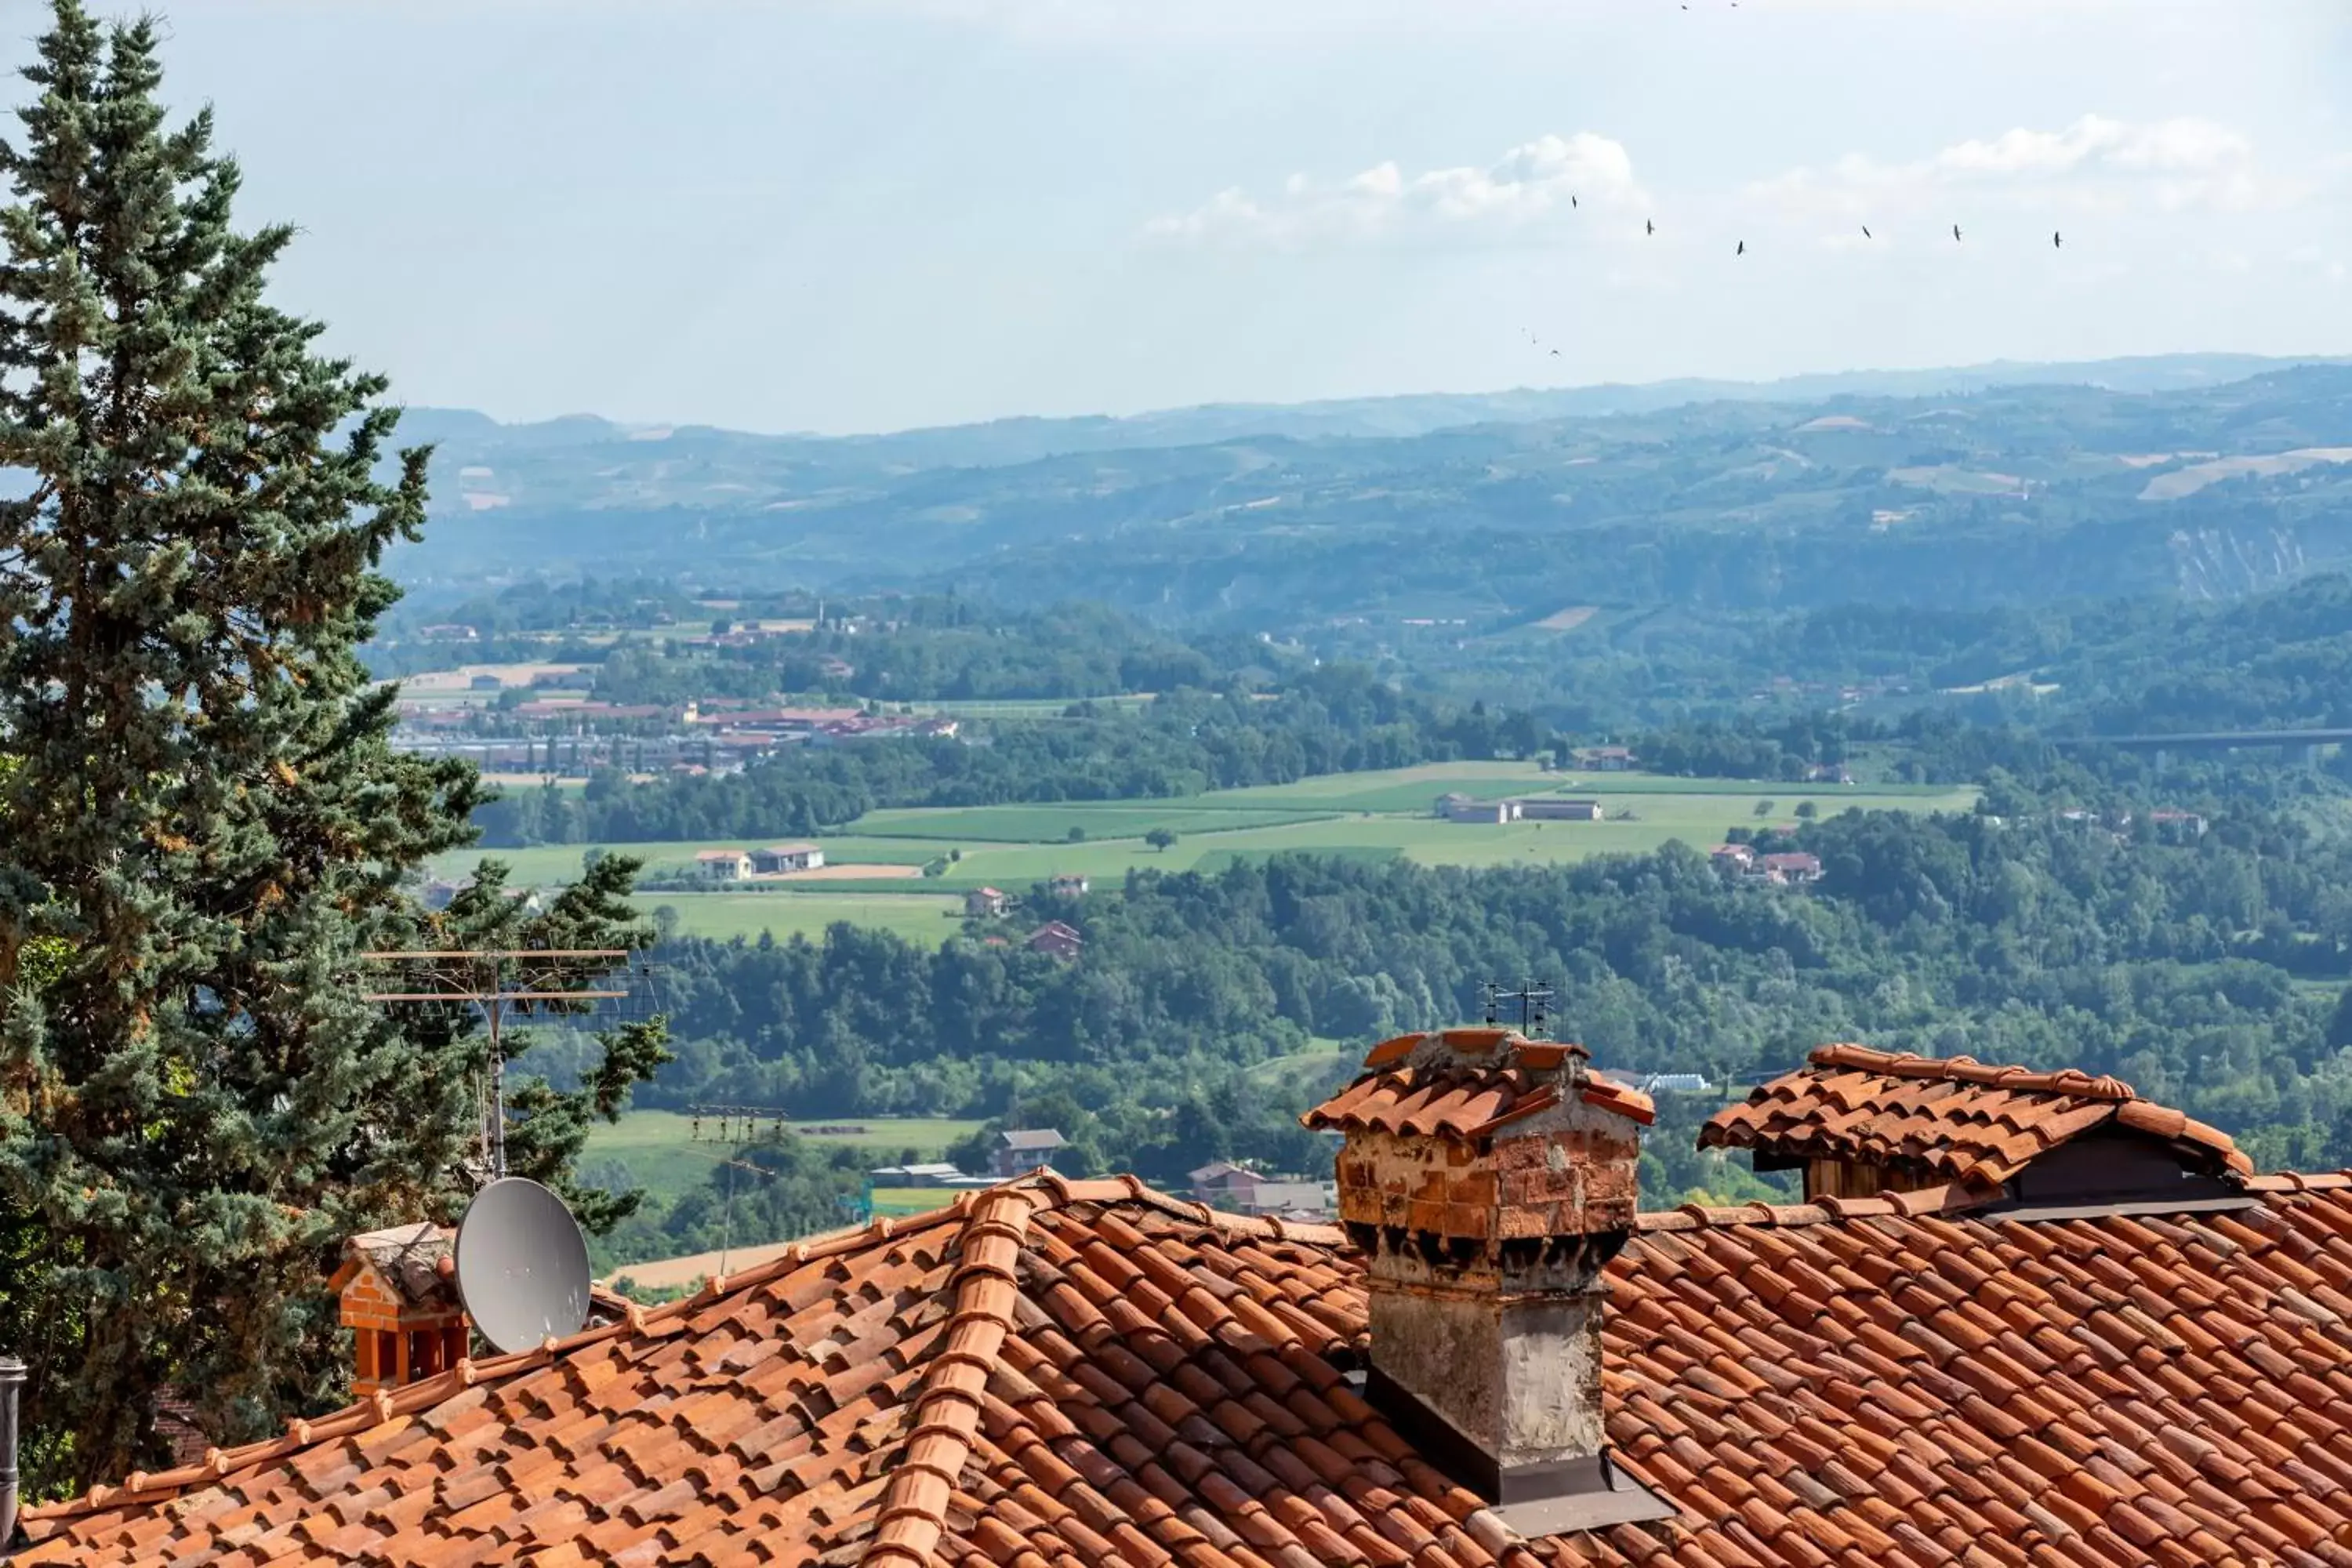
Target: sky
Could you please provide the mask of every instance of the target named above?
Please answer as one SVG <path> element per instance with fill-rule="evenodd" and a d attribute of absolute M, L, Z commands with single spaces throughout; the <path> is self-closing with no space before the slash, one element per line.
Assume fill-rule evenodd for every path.
<path fill-rule="evenodd" d="M 392 376 L 398 399 L 527 420 L 583 412 L 634 422 L 829 432 L 1255 401 L 2216 350 L 2352 353 L 2352 6 L 2336 0 L 157 0 L 169 26 L 165 93 L 181 109 L 208 101 L 245 174 L 240 221 L 298 224 L 275 298 L 329 324 L 328 345 Z M 42 22 L 35 0 L 0 0 L 14 65 Z"/>

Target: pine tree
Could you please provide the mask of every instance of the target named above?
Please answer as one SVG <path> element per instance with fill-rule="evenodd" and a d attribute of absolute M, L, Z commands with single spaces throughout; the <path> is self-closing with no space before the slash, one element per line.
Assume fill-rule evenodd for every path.
<path fill-rule="evenodd" d="M 0 503 L 0 1348 L 26 1354 L 36 1484 L 99 1480 L 154 1462 L 152 1395 L 166 1382 L 197 1399 L 220 1440 L 241 1440 L 338 1397 L 341 1360 L 323 1279 L 342 1237 L 380 1224 L 452 1215 L 468 1189 L 486 1044 L 462 1014 L 394 1014 L 363 1001 L 358 953 L 439 939 L 403 887 L 425 857 L 464 843 L 481 792 L 469 764 L 403 756 L 389 745 L 393 692 L 371 687 L 356 651 L 397 592 L 377 569 L 383 552 L 425 520 L 426 452 L 386 450 L 396 422 L 383 380 L 313 351 L 320 327 L 270 308 L 263 284 L 290 230 L 232 228 L 236 165 L 212 150 L 209 112 L 166 126 L 153 25 L 100 26 L 74 0 L 62 0 L 26 75 L 37 94 L 0 157 L 11 200 L 0 216 L 0 467 L 32 476 Z M 616 1037 L 590 1085 L 536 1105 L 535 1173 L 561 1182 L 587 1113 L 608 1110 L 662 1056 L 658 1027 Z M 618 901 L 628 868 L 549 912 L 566 937 L 608 946 L 646 940 Z M 497 922 L 511 942 L 554 930 L 508 907 Z"/>

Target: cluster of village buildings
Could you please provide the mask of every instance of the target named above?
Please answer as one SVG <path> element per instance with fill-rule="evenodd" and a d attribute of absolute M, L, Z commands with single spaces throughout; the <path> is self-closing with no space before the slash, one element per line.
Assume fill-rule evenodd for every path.
<path fill-rule="evenodd" d="M 1084 951 L 1083 934 L 1065 921 L 1055 919 L 1047 921 L 1022 939 L 1022 946 L 1066 961 L 1075 961 Z M 1013 912 L 1018 902 L 1013 896 L 990 885 L 966 891 L 963 909 L 967 919 L 975 921 L 1004 919 Z M 1058 874 L 1048 879 L 1048 889 L 1058 900 L 1067 900 L 1084 898 L 1091 888 L 1088 878 L 1078 874 Z M 1008 945 L 1007 938 L 991 937 L 984 940 L 993 945 Z"/>
<path fill-rule="evenodd" d="M 956 739 L 961 722 L 946 716 L 869 713 L 856 708 L 772 708 L 709 700 L 676 705 L 618 704 L 574 696 L 541 698 L 497 710 L 404 700 L 393 739 L 395 748 L 416 754 L 466 756 L 488 772 L 537 773 L 583 777 L 603 767 L 635 773 L 726 773 L 793 746 L 824 747 L 889 740 Z M 533 679 L 571 682 L 576 675 L 542 671 Z M 475 679 L 502 689 L 496 675 Z"/>
<path fill-rule="evenodd" d="M 698 852 L 696 857 L 697 872 L 706 879 L 722 882 L 737 882 L 793 876 L 822 868 L 825 863 L 823 848 L 813 843 L 793 843 L 748 850 L 730 847 L 712 848 Z"/>
<path fill-rule="evenodd" d="M 1742 879 L 1778 885 L 1805 886 L 1820 880 L 1824 871 L 1817 855 L 1807 852 L 1759 853 L 1751 845 L 1727 843 L 1717 845 L 1710 852 L 1710 859 L 1715 866 Z"/>

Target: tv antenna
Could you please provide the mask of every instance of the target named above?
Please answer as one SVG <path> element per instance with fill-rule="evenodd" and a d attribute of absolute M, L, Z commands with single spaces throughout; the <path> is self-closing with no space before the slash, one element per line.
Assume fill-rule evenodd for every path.
<path fill-rule="evenodd" d="M 382 1004 L 441 1003 L 479 1006 L 486 1019 L 489 1044 L 488 1101 L 485 1113 L 484 1144 L 491 1183 L 507 1179 L 501 1024 L 508 1013 L 553 1012 L 596 1001 L 627 998 L 629 991 L 593 988 L 593 983 L 625 966 L 631 954 L 627 949 L 488 949 L 366 952 L 360 956 L 370 963 L 399 965 L 416 988 L 363 993 L 363 1000 Z"/>
<path fill-rule="evenodd" d="M 1482 987 L 1485 996 L 1485 1022 L 1489 1026 L 1498 1026 L 1506 1004 L 1517 1004 L 1518 1010 L 1518 1032 L 1528 1039 L 1542 1039 L 1548 1026 L 1548 1010 L 1555 994 L 1551 987 L 1530 981 L 1522 981 L 1521 987 L 1515 991 L 1503 991 L 1497 983 L 1487 982 Z"/>
<path fill-rule="evenodd" d="M 780 1140 L 786 1131 L 791 1113 L 784 1108 L 698 1102 L 687 1107 L 689 1122 L 689 1142 L 711 1141 L 732 1143 L 749 1143 L 761 1141 L 757 1123 L 768 1122 L 767 1137 L 770 1141 Z M 715 1138 L 704 1127 L 705 1121 L 716 1121 Z"/>
<path fill-rule="evenodd" d="M 459 1296 L 474 1325 L 499 1352 L 509 1353 L 535 1349 L 550 1338 L 569 1337 L 585 1325 L 590 1301 L 590 1269 L 585 1240 L 575 1219 L 555 1193 L 526 1178 L 509 1177 L 493 1181 L 474 1196 L 459 1223 L 455 1247 L 455 1270 Z"/>

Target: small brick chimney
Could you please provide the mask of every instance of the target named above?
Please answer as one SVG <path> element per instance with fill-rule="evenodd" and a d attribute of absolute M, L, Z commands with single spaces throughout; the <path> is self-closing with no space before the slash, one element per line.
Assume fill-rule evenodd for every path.
<path fill-rule="evenodd" d="M 357 1235 L 344 1242 L 342 1263 L 328 1283 L 340 1296 L 340 1321 L 353 1331 L 356 1350 L 352 1394 L 360 1398 L 429 1377 L 454 1367 L 467 1353 L 471 1328 L 455 1287 L 454 1231 L 428 1223 Z"/>
<path fill-rule="evenodd" d="M 1655 1116 L 1648 1097 L 1591 1073 L 1585 1049 L 1488 1026 L 1405 1036 L 1374 1047 L 1357 1080 L 1304 1117 L 1305 1125 L 1345 1134 L 1337 1169 L 1340 1219 L 1366 1259 L 1371 1343 L 1366 1394 L 1405 1436 L 1500 1509 L 1507 1524 L 1528 1536 L 1664 1517 L 1674 1511 L 1609 1462 L 1601 1396 L 1603 1268 L 1630 1238 L 1636 1222 L 1639 1130 Z"/>

